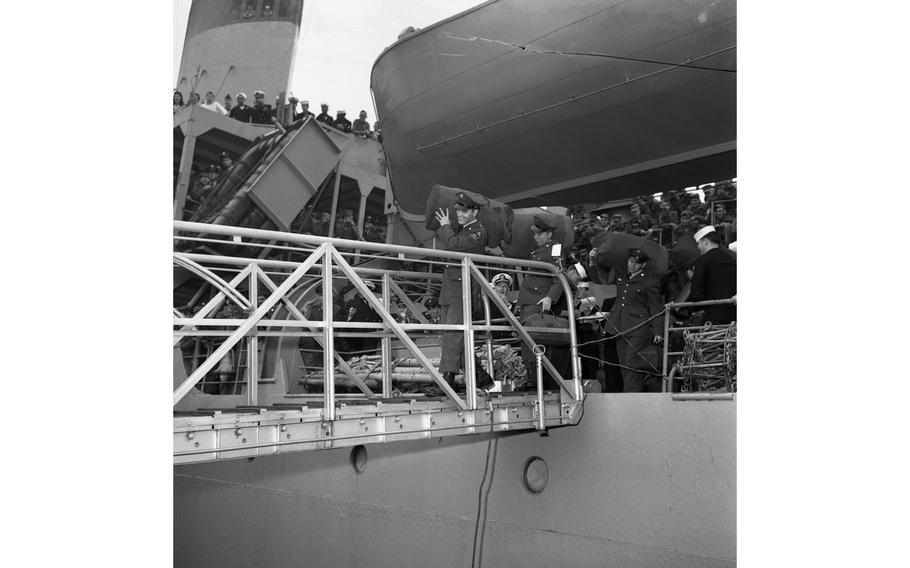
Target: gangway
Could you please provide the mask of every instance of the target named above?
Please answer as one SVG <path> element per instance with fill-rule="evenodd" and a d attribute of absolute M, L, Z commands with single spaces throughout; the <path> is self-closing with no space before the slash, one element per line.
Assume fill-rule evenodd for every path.
<path fill-rule="evenodd" d="M 580 418 L 584 398 L 572 311 L 566 331 L 522 326 L 489 282 L 499 272 L 556 276 L 568 298 L 573 294 L 564 276 L 552 265 L 540 262 L 247 228 L 175 221 L 175 269 L 184 273 L 181 281 L 198 283 L 198 293 L 174 309 L 174 462 L 178 464 L 236 459 L 393 441 L 505 431 L 540 430 L 576 424 Z M 481 354 L 486 371 L 495 377 L 494 352 L 504 342 L 518 342 L 534 348 L 533 333 L 567 334 L 570 368 L 558 370 L 545 352 L 537 358 L 537 383 L 531 391 L 477 393 L 474 356 Z M 464 299 L 464 324 L 436 324 L 423 314 L 427 300 L 435 296 L 445 268 L 459 267 Z M 465 357 L 462 394 L 445 382 L 432 359 L 438 354 L 441 331 L 464 333 Z M 347 339 L 376 342 L 377 364 L 368 373 L 356 367 L 363 361 L 338 347 Z M 420 370 L 420 376 L 436 385 L 438 395 L 408 390 L 394 366 L 403 359 Z M 339 295 L 346 288 L 376 315 L 364 322 L 336 311 Z M 304 377 L 300 344 L 316 345 L 321 357 L 320 373 Z M 558 390 L 545 391 L 542 379 L 545 370 L 559 386 Z M 354 393 L 337 392 L 341 384 L 352 384 Z M 219 390 L 226 375 L 232 388 Z M 315 380 L 323 392 L 310 392 Z M 243 357 L 242 371 L 235 364 Z"/>

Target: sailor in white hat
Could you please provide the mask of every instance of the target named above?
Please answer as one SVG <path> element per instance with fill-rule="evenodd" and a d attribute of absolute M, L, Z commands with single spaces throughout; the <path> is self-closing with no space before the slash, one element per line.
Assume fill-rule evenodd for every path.
<path fill-rule="evenodd" d="M 691 284 L 689 300 L 693 302 L 733 298 L 736 294 L 736 255 L 720 247 L 721 239 L 714 226 L 708 225 L 694 234 L 700 254 L 695 263 Z M 718 305 L 705 307 L 705 319 L 714 324 L 727 324 L 735 321 L 736 315 L 735 307 L 728 305 Z"/>

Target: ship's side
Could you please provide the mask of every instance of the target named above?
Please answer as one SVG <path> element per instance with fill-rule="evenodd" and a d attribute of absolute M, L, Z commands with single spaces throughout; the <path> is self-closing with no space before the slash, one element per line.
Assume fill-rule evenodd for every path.
<path fill-rule="evenodd" d="M 175 468 L 174 530 L 176 566 L 279 566 L 470 567 L 475 549 L 484 566 L 663 567 L 726 567 L 735 565 L 735 497 L 736 491 L 735 404 L 734 400 L 680 401 L 667 394 L 589 394 L 583 418 L 577 426 L 552 430 L 547 438 L 533 433 L 482 435 L 369 445 L 363 473 L 355 473 L 348 448 Z M 546 462 L 549 480 L 541 493 L 531 493 L 523 482 L 523 467 L 535 455 Z"/>
<path fill-rule="evenodd" d="M 392 178 L 400 203 L 424 204 L 420 198 L 435 183 L 468 188 L 516 206 L 559 205 L 615 199 L 735 177 L 736 9 L 735 0 L 628 0 L 560 2 L 553 0 L 494 0 L 398 40 L 376 60 L 371 79 Z"/>

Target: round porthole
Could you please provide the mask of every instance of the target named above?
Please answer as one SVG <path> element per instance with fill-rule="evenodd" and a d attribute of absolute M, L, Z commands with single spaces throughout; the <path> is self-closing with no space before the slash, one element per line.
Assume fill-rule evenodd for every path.
<path fill-rule="evenodd" d="M 367 451 L 366 447 L 362 445 L 359 445 L 354 447 L 351 451 L 350 459 L 352 468 L 357 475 L 365 471 L 368 459 Z"/>
<path fill-rule="evenodd" d="M 549 476 L 549 469 L 547 464 L 544 459 L 535 456 L 528 459 L 524 464 L 523 471 L 522 481 L 525 488 L 532 493 L 539 493 L 543 491 L 548 484 Z"/>

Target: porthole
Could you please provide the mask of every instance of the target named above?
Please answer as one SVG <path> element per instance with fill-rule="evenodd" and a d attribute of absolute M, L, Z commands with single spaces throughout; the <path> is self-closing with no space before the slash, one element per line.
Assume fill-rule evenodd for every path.
<path fill-rule="evenodd" d="M 533 456 L 526 461 L 523 468 L 522 481 L 525 488 L 532 493 L 540 493 L 544 490 L 548 483 L 549 477 L 549 469 L 545 459 L 536 456 Z"/>
<path fill-rule="evenodd" d="M 366 447 L 362 445 L 357 445 L 351 451 L 350 458 L 351 466 L 356 474 L 360 474 L 365 471 L 368 459 Z"/>

